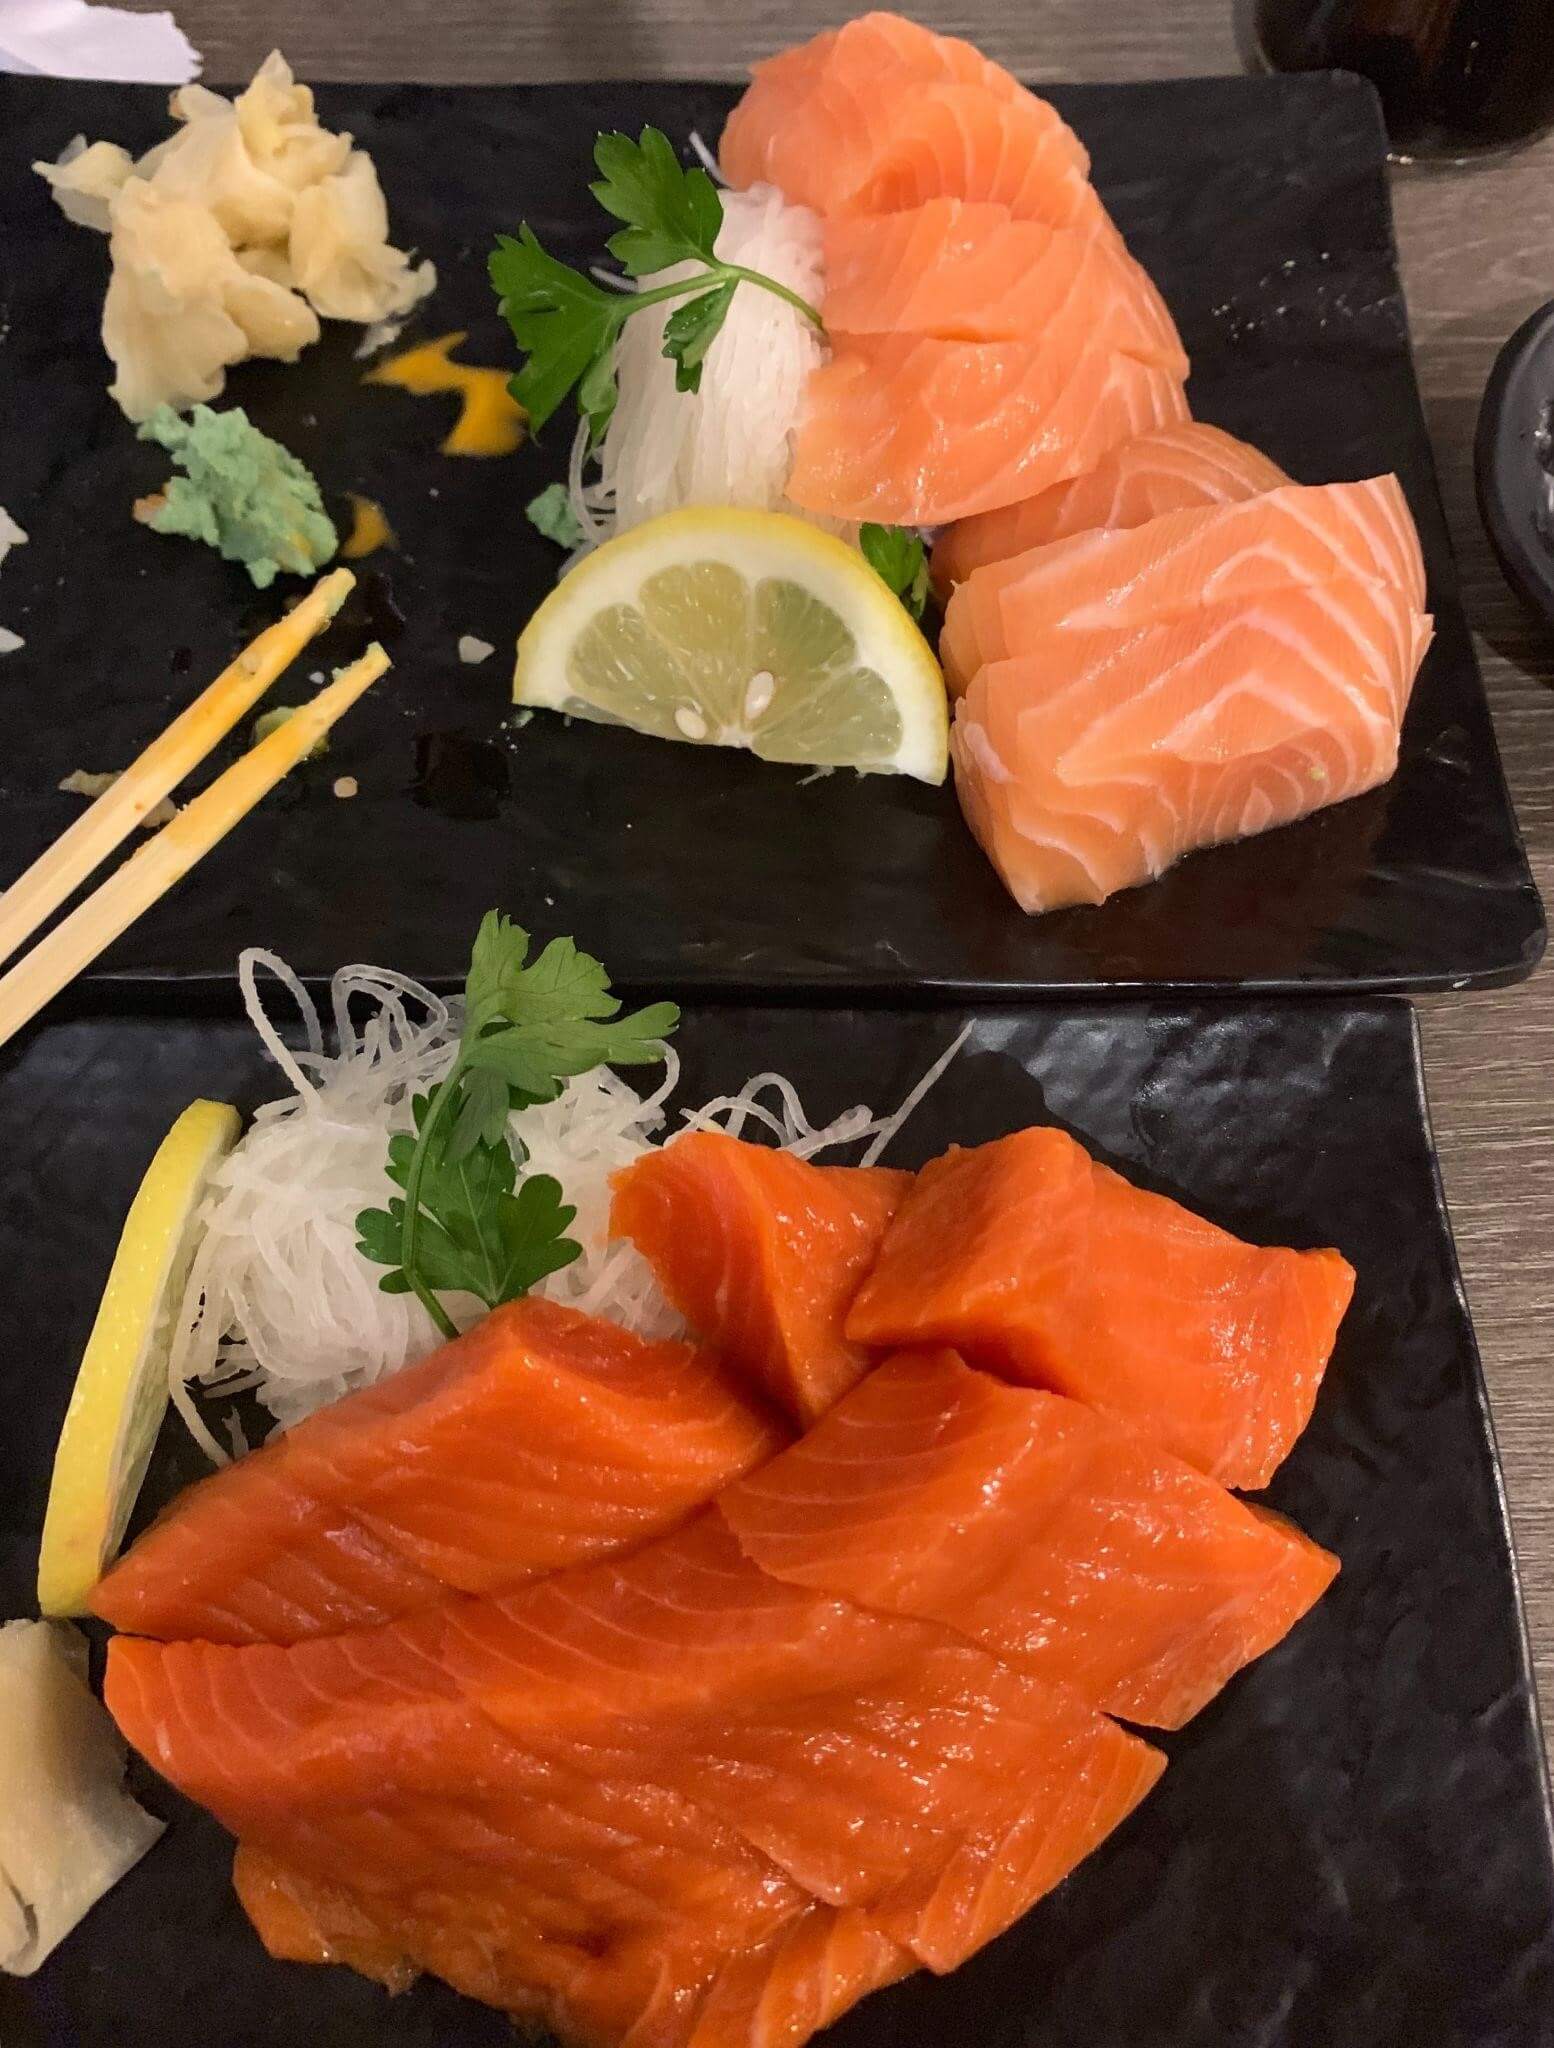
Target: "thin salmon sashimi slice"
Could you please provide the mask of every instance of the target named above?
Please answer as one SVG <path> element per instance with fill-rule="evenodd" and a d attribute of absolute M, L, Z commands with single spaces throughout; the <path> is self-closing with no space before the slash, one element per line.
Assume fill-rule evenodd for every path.
<path fill-rule="evenodd" d="M 901 1356 L 882 1365 L 797 1444 L 726 1491 L 719 1506 L 748 1555 L 772 1575 L 894 1613 L 936 1621 L 1109 1712 L 1144 1725 L 1179 1728 L 1239 1670 L 1280 1641 L 1331 1584 L 1338 1562 L 1278 1516 L 1248 1504 L 1134 1431 L 1073 1400 L 1004 1384 L 941 1352 Z"/>
<path fill-rule="evenodd" d="M 827 74 L 860 86 L 893 74 L 928 86 L 967 85 L 982 87 L 997 96 L 1019 101 L 1028 91 L 1006 70 L 963 39 L 941 34 L 905 17 L 885 11 L 872 11 L 759 61 L 751 67 L 753 79 L 775 97 L 797 104 Z"/>
<path fill-rule="evenodd" d="M 1016 504 L 957 523 L 939 537 L 932 552 L 935 584 L 945 593 L 982 567 L 1074 535 L 1101 529 L 1137 527 L 1169 512 L 1248 500 L 1290 483 L 1289 476 L 1260 451 L 1213 426 L 1190 420 L 1160 428 L 1119 444 L 1093 470 Z"/>
<path fill-rule="evenodd" d="M 1035 341 L 976 343 L 887 335 L 844 337 L 809 382 L 796 440 L 789 496 L 806 510 L 841 518 L 930 525 L 1010 504 L 1090 468 L 1121 440 L 1187 415 L 1180 376 L 1095 341 L 1080 352 Z"/>
<path fill-rule="evenodd" d="M 973 1364 L 1014 1381 L 1064 1393 L 1136 1428 L 1153 1442 L 1230 1487 L 1266 1485 L 1307 1422 L 1355 1281 L 1353 1270 L 1337 1251 L 1254 1247 L 1167 1197 L 1141 1189 L 1092 1159 L 1080 1143 L 1056 1128 L 1033 1127 L 977 1148 L 951 1150 L 918 1173 L 847 1321 L 854 1339 L 882 1347 L 950 1347 Z"/>
<path fill-rule="evenodd" d="M 888 214 L 944 197 L 998 203 L 1020 218 L 1115 238 L 1117 231 L 1087 175 L 1084 153 L 1055 109 L 1031 95 L 1016 102 L 977 85 L 946 85 L 926 92 L 919 82 L 886 76 L 869 87 L 822 75 L 781 128 L 762 133 L 757 123 L 769 113 L 768 98 L 759 79 L 730 117 L 720 148 L 721 168 L 736 189 L 768 184 L 824 217 Z"/>
<path fill-rule="evenodd" d="M 1024 341 L 1037 336 L 1050 348 L 1066 342 L 1076 355 L 1094 338 L 1186 377 L 1189 363 L 1170 315 L 1149 277 L 1116 240 L 1017 219 L 1005 206 L 946 198 L 885 216 L 844 216 L 827 221 L 824 242 L 824 321 L 829 335 L 912 334 L 945 340 L 976 342 Z"/>
<path fill-rule="evenodd" d="M 1396 769 L 1402 721 L 1432 627 L 1401 592 L 1380 586 L 1339 582 L 1224 606 L 1143 629 L 1044 635 L 1021 660 L 997 661 L 979 669 L 957 705 L 951 747 L 958 794 L 971 827 L 1016 901 L 1030 913 L 1100 900 L 1156 878 L 1186 852 L 1265 831 L 1381 785 Z"/>
<path fill-rule="evenodd" d="M 1166 513 L 1135 527 L 1084 532 L 976 570 L 956 588 L 947 610 L 944 643 L 963 683 L 984 664 L 1021 655 L 1029 643 L 1052 631 L 1132 628 L 1274 592 L 1340 582 L 1380 584 L 1404 594 L 1415 613 L 1425 606 L 1425 573 L 1418 537 L 1397 479 L 1387 475 L 1356 484 L 1281 487 L 1256 498 Z"/>
<path fill-rule="evenodd" d="M 967 45 L 877 13 L 754 67 L 753 83 L 730 116 L 719 148 L 723 173 L 736 188 L 767 182 L 820 214 L 889 212 L 941 197 L 999 201 L 1027 218 L 1115 233 L 1088 179 L 1089 155 L 1054 109 Z"/>
<path fill-rule="evenodd" d="M 385 1381 L 319 1411 L 256 1452 L 191 1487 L 104 1578 L 93 1596 L 94 1611 L 120 1629 L 155 1636 L 282 1642 L 379 1622 L 433 1603 L 450 1591 L 497 1591 L 569 1563 L 629 1548 L 684 1520 L 730 1479 L 768 1457 L 785 1438 L 776 1420 L 701 1354 L 681 1343 L 645 1343 L 610 1323 L 529 1298 L 500 1308 L 456 1341 Z"/>
<path fill-rule="evenodd" d="M 800 1424 L 808 1425 L 863 1376 L 871 1355 L 845 1338 L 842 1321 L 911 1177 L 890 1169 L 817 1166 L 787 1152 L 701 1130 L 648 1153 L 615 1178 L 611 1231 L 632 1240 L 649 1261 L 669 1298 L 722 1361 Z"/>

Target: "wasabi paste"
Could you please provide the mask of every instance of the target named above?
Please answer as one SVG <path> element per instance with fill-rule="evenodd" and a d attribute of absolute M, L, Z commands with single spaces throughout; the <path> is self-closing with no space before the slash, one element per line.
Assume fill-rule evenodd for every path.
<path fill-rule="evenodd" d="M 139 427 L 138 436 L 166 447 L 185 475 L 172 478 L 161 495 L 137 503 L 135 515 L 159 533 L 188 536 L 216 549 L 223 558 L 244 564 L 256 588 L 267 588 L 281 571 L 309 576 L 334 555 L 338 545 L 337 531 L 324 510 L 318 485 L 309 470 L 283 446 L 254 427 L 240 407 L 218 411 L 199 403 L 187 419 L 164 404 Z"/>

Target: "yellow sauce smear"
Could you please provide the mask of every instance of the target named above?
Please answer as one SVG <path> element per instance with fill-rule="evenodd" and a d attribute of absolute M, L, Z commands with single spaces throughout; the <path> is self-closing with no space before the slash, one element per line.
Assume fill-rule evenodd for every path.
<path fill-rule="evenodd" d="M 352 507 L 353 521 L 351 532 L 340 546 L 339 553 L 345 559 L 360 559 L 383 547 L 394 545 L 395 535 L 381 506 L 376 501 L 349 490 L 346 494 Z"/>
<path fill-rule="evenodd" d="M 507 389 L 510 372 L 501 369 L 468 365 L 452 361 L 452 351 L 467 339 L 465 332 L 455 332 L 394 354 L 366 374 L 365 382 L 397 386 L 417 396 L 456 393 L 462 398 L 459 418 L 441 446 L 445 454 L 484 457 L 509 455 L 520 445 L 527 418 Z"/>

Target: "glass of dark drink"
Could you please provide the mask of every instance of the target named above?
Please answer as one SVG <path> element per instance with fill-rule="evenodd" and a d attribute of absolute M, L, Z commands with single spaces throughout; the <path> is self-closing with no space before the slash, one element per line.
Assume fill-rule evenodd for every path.
<path fill-rule="evenodd" d="M 1554 125 L 1554 0 L 1237 0 L 1242 41 L 1251 63 L 1275 70 L 1349 69 L 1370 79 L 1381 97 L 1394 155 L 1405 161 L 1420 158 L 1457 160 L 1523 145 Z"/>

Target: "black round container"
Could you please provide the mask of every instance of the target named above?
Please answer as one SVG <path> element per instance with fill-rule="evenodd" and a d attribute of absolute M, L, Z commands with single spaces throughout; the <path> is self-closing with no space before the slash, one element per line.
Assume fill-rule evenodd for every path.
<path fill-rule="evenodd" d="M 1485 389 L 1475 440 L 1475 476 L 1481 516 L 1508 580 L 1529 605 L 1554 622 L 1554 306 L 1551 302 L 1528 320 L 1504 346 Z"/>

